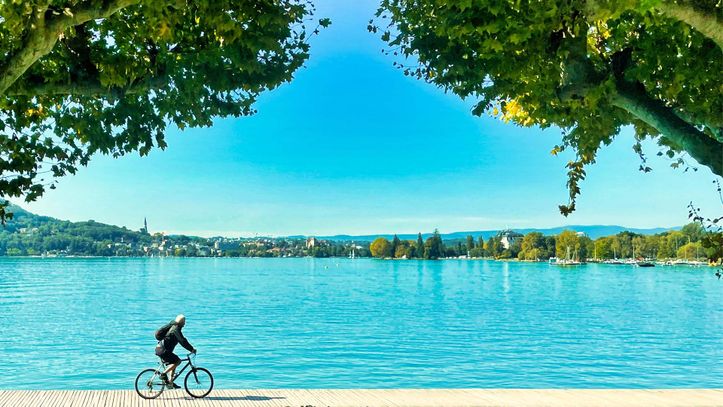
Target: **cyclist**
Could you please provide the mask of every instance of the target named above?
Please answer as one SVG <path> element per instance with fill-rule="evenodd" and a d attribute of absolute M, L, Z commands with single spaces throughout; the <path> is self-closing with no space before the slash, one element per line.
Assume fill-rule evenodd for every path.
<path fill-rule="evenodd" d="M 155 353 L 162 361 L 168 365 L 167 369 L 161 374 L 161 378 L 166 384 L 169 389 L 177 389 L 181 387 L 173 383 L 175 370 L 182 360 L 173 352 L 175 346 L 179 343 L 190 352 L 195 354 L 196 350 L 183 335 L 182 329 L 185 325 L 186 319 L 184 315 L 180 314 L 174 320 L 169 323 L 170 327 L 164 337 L 158 343 L 155 349 Z"/>

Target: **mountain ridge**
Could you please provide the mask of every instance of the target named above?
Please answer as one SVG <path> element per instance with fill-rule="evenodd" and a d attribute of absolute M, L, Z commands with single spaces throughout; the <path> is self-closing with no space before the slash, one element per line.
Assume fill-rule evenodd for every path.
<path fill-rule="evenodd" d="M 630 228 L 618 225 L 569 225 L 547 228 L 521 228 L 497 229 L 470 231 L 461 231 L 446 233 L 439 233 L 444 240 L 449 240 L 466 239 L 466 236 L 471 235 L 476 238 L 482 236 L 485 240 L 495 235 L 504 230 L 510 230 L 518 233 L 525 234 L 531 232 L 540 232 L 544 235 L 553 235 L 558 234 L 564 230 L 572 230 L 576 232 L 582 232 L 593 239 L 605 236 L 613 235 L 625 231 L 645 235 L 652 235 L 672 230 L 678 230 L 682 228 L 681 226 L 646 228 Z M 391 240 L 395 234 L 392 233 L 377 234 L 353 235 L 344 234 L 320 236 L 316 235 L 314 237 L 325 240 L 353 241 L 371 241 L 378 237 L 383 237 Z M 399 239 L 408 240 L 417 238 L 417 234 L 396 234 Z M 292 238 L 304 238 L 312 236 L 310 235 L 293 235 L 285 237 Z M 425 239 L 432 235 L 432 233 L 422 233 L 422 237 Z"/>
<path fill-rule="evenodd" d="M 525 234 L 531 232 L 539 232 L 545 235 L 555 235 L 566 229 L 584 233 L 592 239 L 615 234 L 625 231 L 645 235 L 650 235 L 672 230 L 679 230 L 682 226 L 646 228 L 630 228 L 618 225 L 568 225 L 548 228 L 514 228 L 508 229 L 518 233 Z M 33 213 L 13 204 L 7 209 L 16 214 L 15 219 L 9 220 L 4 230 L 14 232 L 13 223 L 23 218 L 32 218 L 31 223 L 34 227 L 38 223 L 55 221 L 76 224 L 86 224 L 90 222 L 120 229 L 124 231 L 133 231 L 125 227 L 88 220 L 84 221 L 73 222 Z M 382 233 L 378 234 L 367 234 L 357 235 L 347 234 L 325 235 L 295 235 L 277 236 L 277 238 L 302 239 L 313 236 L 319 239 L 341 241 L 371 241 L 378 237 L 393 238 L 394 233 Z M 447 233 L 441 233 L 442 238 L 446 240 L 452 240 L 465 239 L 469 234 L 478 239 L 481 235 L 485 240 L 505 229 L 490 229 L 488 230 L 458 231 Z M 417 238 L 417 234 L 397 234 L 398 238 L 406 240 Z M 432 233 L 421 233 L 424 239 L 432 235 Z M 26 223 L 29 219 L 24 219 L 22 223 Z M 190 235 L 184 235 L 190 237 L 198 237 Z"/>

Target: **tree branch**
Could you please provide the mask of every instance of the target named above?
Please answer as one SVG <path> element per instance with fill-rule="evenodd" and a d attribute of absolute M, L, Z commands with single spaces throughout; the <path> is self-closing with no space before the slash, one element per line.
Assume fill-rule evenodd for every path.
<path fill-rule="evenodd" d="M 686 23 L 705 36 L 712 40 L 723 50 L 723 24 L 718 17 L 718 13 L 712 12 L 710 13 L 696 9 L 693 5 L 688 4 L 686 5 L 670 0 L 664 0 L 661 6 L 657 7 L 659 11 L 667 16 Z"/>
<path fill-rule="evenodd" d="M 38 8 L 23 42 L 22 46 L 14 55 L 10 56 L 5 64 L 0 69 L 0 95 L 4 94 L 37 60 L 51 52 L 61 35 L 67 28 L 81 24 L 94 19 L 106 18 L 120 10 L 131 5 L 138 3 L 142 0 L 91 0 L 80 4 L 76 9 L 70 10 L 68 14 L 63 14 L 49 18 L 45 17 L 47 9 Z"/>
<path fill-rule="evenodd" d="M 660 4 L 655 7 L 657 11 L 673 19 L 687 23 L 697 31 L 714 41 L 723 50 L 723 24 L 720 19 L 715 7 L 710 11 L 701 10 L 695 7 L 690 1 L 680 0 L 663 0 Z M 583 9 L 588 18 L 597 19 L 603 16 L 621 12 L 626 10 L 635 9 L 634 2 L 625 3 L 624 9 L 614 10 L 609 2 L 598 0 L 585 0 Z"/>
<path fill-rule="evenodd" d="M 679 117 L 668 107 L 661 102 L 650 97 L 641 86 L 625 82 L 617 81 L 617 91 L 612 98 L 612 104 L 628 112 L 660 132 L 661 136 L 669 140 L 684 150 L 699 163 L 708 167 L 714 174 L 723 177 L 723 143 L 707 135 Z"/>
<path fill-rule="evenodd" d="M 40 83 L 21 86 L 14 86 L 7 91 L 5 95 L 12 96 L 65 96 L 69 95 L 88 96 L 108 95 L 118 97 L 129 94 L 136 94 L 145 92 L 151 89 L 158 89 L 167 86 L 171 83 L 171 79 L 167 76 L 156 76 L 148 79 L 137 81 L 126 87 L 110 86 L 103 86 L 97 78 L 89 79 L 77 82 L 59 83 Z"/>
<path fill-rule="evenodd" d="M 703 127 L 705 131 L 707 131 L 709 135 L 713 136 L 718 142 L 723 143 L 723 123 L 720 122 L 720 120 L 714 120 L 710 122 L 701 122 L 693 118 L 693 116 L 682 110 L 676 109 L 675 114 L 683 120 L 689 123 L 698 127 Z"/>

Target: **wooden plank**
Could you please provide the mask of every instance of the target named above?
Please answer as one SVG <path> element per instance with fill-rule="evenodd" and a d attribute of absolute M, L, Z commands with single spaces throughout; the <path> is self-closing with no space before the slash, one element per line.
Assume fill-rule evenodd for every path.
<path fill-rule="evenodd" d="M 136 398 L 132 392 L 125 390 L 119 390 L 118 392 L 117 390 L 118 396 L 118 400 L 120 400 L 120 402 L 119 406 L 126 407 L 130 407 L 136 402 Z"/>
<path fill-rule="evenodd" d="M 9 392 L 9 394 L 3 405 L 3 407 L 7 407 L 14 406 L 18 404 L 18 401 L 21 396 L 19 392 Z"/>
<path fill-rule="evenodd" d="M 27 396 L 24 391 L 20 391 L 16 393 L 11 397 L 10 396 L 9 403 L 5 405 L 9 407 L 23 406 L 21 405 L 25 402 L 22 402 L 23 398 L 27 397 Z"/>
<path fill-rule="evenodd" d="M 103 394 L 103 406 L 106 407 L 115 407 L 115 405 L 113 397 L 113 392 L 111 391 L 104 391 Z"/>
<path fill-rule="evenodd" d="M 0 407 L 209 407 L 282 407 L 286 406 L 349 407 L 355 406 L 376 407 L 397 407 L 401 406 L 432 407 L 531 406 L 613 406 L 617 407 L 652 406 L 662 407 L 681 406 L 723 407 L 723 389 L 632 390 L 496 389 L 388 389 L 381 390 L 361 389 L 300 389 L 234 390 L 216 389 L 205 399 L 193 399 L 181 390 L 164 392 L 160 399 L 149 401 L 141 399 L 134 390 L 88 391 L 73 390 L 69 391 L 22 391 L 0 390 Z"/>
<path fill-rule="evenodd" d="M 90 405 L 92 399 L 93 393 L 92 391 L 78 391 L 78 397 L 74 398 L 74 402 L 70 405 L 73 407 L 82 407 L 88 405 Z"/>
<path fill-rule="evenodd" d="M 106 407 L 114 407 L 116 406 L 114 398 L 114 394 L 113 391 L 104 391 L 103 394 L 104 395 L 103 402 L 103 406 Z"/>
<path fill-rule="evenodd" d="M 116 390 L 118 391 L 114 391 L 114 406 L 121 407 L 127 407 L 131 403 L 133 403 L 134 399 L 129 391 Z"/>
<path fill-rule="evenodd" d="M 54 391 L 49 393 L 54 393 L 55 397 L 52 404 L 55 407 L 82 407 L 88 404 L 87 397 L 90 393 L 90 391 L 82 391 L 78 390 L 72 391 L 62 390 L 60 391 Z"/>
<path fill-rule="evenodd" d="M 93 393 L 92 391 L 82 391 L 80 397 L 74 405 L 73 403 L 73 407 L 80 407 L 88 405 L 91 405 Z"/>
<path fill-rule="evenodd" d="M 356 389 L 347 389 L 342 391 L 349 396 L 349 401 L 355 405 L 362 406 L 369 404 L 370 400 L 368 394 L 364 394 L 360 392 Z"/>
<path fill-rule="evenodd" d="M 25 393 L 28 395 L 27 402 L 23 404 L 29 406 L 40 406 L 44 405 L 43 400 L 44 402 L 44 392 L 34 392 L 30 391 Z"/>
<path fill-rule="evenodd" d="M 310 405 L 309 397 L 303 390 L 297 389 L 279 389 L 274 393 L 274 397 L 284 397 L 284 399 L 277 399 L 282 404 L 288 406 L 303 406 Z"/>
<path fill-rule="evenodd" d="M 3 407 L 7 407 L 16 405 L 17 403 L 18 398 L 20 397 L 19 393 L 11 392 L 10 392 Z"/>
<path fill-rule="evenodd" d="M 478 389 L 459 389 L 459 391 L 466 395 L 469 399 L 472 405 L 476 406 L 485 405 L 492 405 L 495 403 L 495 399 L 494 395 L 488 392 Z"/>
<path fill-rule="evenodd" d="M 343 392 L 347 399 L 350 405 L 361 406 L 368 404 L 369 402 L 368 398 L 364 396 L 354 389 L 347 389 L 343 390 L 339 390 L 339 392 Z"/>
<path fill-rule="evenodd" d="M 86 391 L 74 390 L 63 395 L 63 400 L 60 404 L 64 407 L 66 406 L 69 407 L 74 407 L 78 406 L 79 407 L 84 405 L 83 396 L 87 393 Z"/>
<path fill-rule="evenodd" d="M 119 391 L 115 390 L 113 390 L 105 392 L 107 396 L 106 399 L 106 405 L 110 407 L 114 407 L 123 406 L 124 399 Z"/>
<path fill-rule="evenodd" d="M 326 402 L 322 401 L 322 395 L 316 390 L 312 391 L 307 389 L 299 389 L 299 396 L 305 401 L 300 405 L 307 406 L 305 405 L 320 406 L 330 406 Z"/>
<path fill-rule="evenodd" d="M 47 391 L 48 395 L 46 401 L 48 407 L 57 407 L 62 406 L 62 405 L 64 401 L 63 395 L 63 391 L 57 390 Z"/>
<path fill-rule="evenodd" d="M 8 390 L 3 390 L 0 394 L 0 407 L 10 407 L 17 397 L 18 397 L 17 392 L 12 391 Z"/>
<path fill-rule="evenodd" d="M 337 390 L 329 389 L 322 391 L 321 395 L 326 404 L 336 406 L 344 407 L 349 405 L 350 399 L 343 396 L 337 394 Z"/>
<path fill-rule="evenodd" d="M 12 400 L 13 400 L 17 397 L 17 392 L 6 390 L 4 391 L 4 395 L 0 400 L 0 405 L 4 407 L 8 405 L 7 403 Z"/>
<path fill-rule="evenodd" d="M 698 403 L 702 405 L 707 404 L 711 404 L 716 402 L 720 403 L 723 398 L 723 391 L 709 390 L 697 390 L 695 393 L 691 392 L 687 392 L 685 396 L 692 403 Z M 654 392 L 664 394 L 664 392 L 653 390 Z"/>
<path fill-rule="evenodd" d="M 263 398 L 275 397 L 266 389 L 260 389 L 256 390 L 246 390 L 242 391 L 232 390 L 221 390 L 226 398 L 220 407 L 231 405 L 236 405 L 246 407 L 267 407 L 273 405 L 273 399 L 265 399 Z"/>
<path fill-rule="evenodd" d="M 0 407 L 4 407 L 8 405 L 7 402 L 9 402 L 12 396 L 13 398 L 14 396 L 14 392 L 7 390 L 0 390 Z"/>
<path fill-rule="evenodd" d="M 235 390 L 217 389 L 212 392 L 212 397 L 214 393 L 217 397 L 212 407 L 222 407 L 230 405 L 245 407 L 265 407 L 275 405 L 275 401 L 270 394 L 266 389 L 250 390 Z"/>
<path fill-rule="evenodd" d="M 100 391 L 94 390 L 96 391 L 89 391 L 88 394 L 87 405 L 90 406 L 98 406 L 102 407 L 101 400 L 101 396 L 102 392 Z M 77 406 L 73 406 L 76 407 L 84 407 L 83 405 L 79 405 Z"/>

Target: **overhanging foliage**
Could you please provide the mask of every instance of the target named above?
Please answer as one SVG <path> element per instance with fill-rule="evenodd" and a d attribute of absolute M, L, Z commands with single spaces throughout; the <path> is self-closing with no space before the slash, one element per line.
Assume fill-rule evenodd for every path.
<path fill-rule="evenodd" d="M 96 153 L 118 156 L 137 151 L 144 156 L 154 147 L 165 148 L 164 132 L 169 124 L 181 128 L 211 125 L 213 117 L 253 115 L 253 104 L 260 93 L 288 81 L 309 56 L 308 36 L 317 32 L 313 26 L 307 29 L 314 6 L 305 0 L 31 0 L 29 1 L 0 1 L 0 198 L 23 197 L 30 202 L 55 185 L 57 177 L 74 173 Z M 0 221 L 5 219 L 4 206 L 0 205 Z M 329 19 L 320 19 L 319 26 L 329 25 Z"/>

